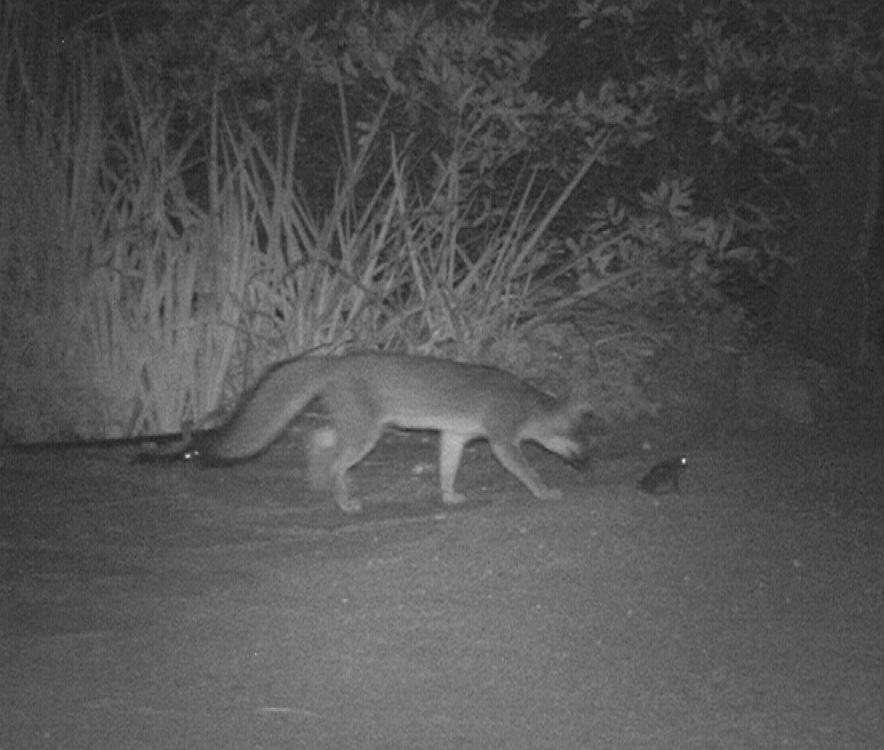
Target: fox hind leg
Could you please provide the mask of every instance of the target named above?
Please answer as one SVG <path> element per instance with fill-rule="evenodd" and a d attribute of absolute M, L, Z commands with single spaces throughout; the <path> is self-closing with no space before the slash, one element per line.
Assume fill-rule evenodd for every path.
<path fill-rule="evenodd" d="M 443 431 L 440 437 L 440 450 L 439 467 L 443 504 L 448 505 L 455 505 L 464 503 L 466 499 L 462 494 L 455 492 L 454 487 L 455 479 L 464 448 L 469 439 L 467 435 Z"/>
<path fill-rule="evenodd" d="M 338 431 L 331 425 L 318 428 L 311 434 L 307 452 L 307 478 L 309 486 L 315 491 L 320 492 L 331 490 L 331 467 L 340 450 Z"/>
<path fill-rule="evenodd" d="M 327 404 L 332 415 L 336 440 L 336 448 L 328 469 L 331 478 L 334 498 L 338 506 L 346 513 L 358 513 L 363 509 L 361 500 L 350 497 L 347 475 L 348 470 L 360 462 L 375 446 L 381 437 L 382 425 L 378 414 L 368 394 L 355 383 L 348 388 L 337 388 L 327 395 Z"/>

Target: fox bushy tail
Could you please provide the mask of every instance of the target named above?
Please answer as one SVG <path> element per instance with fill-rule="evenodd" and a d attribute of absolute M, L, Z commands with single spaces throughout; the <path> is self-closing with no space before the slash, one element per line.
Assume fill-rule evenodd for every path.
<path fill-rule="evenodd" d="M 254 455 L 270 445 L 299 413 L 315 398 L 321 394 L 331 376 L 332 360 L 325 358 L 303 358 L 279 362 L 268 369 L 250 391 L 244 395 L 229 420 L 215 433 L 207 437 L 205 444 L 199 447 L 200 457 L 210 462 L 243 459 Z"/>

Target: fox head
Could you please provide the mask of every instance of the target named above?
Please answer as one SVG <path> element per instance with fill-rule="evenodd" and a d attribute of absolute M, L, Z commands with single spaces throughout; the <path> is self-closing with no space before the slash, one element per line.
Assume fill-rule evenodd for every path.
<path fill-rule="evenodd" d="M 590 403 L 586 401 L 575 401 L 567 403 L 566 410 L 568 425 L 568 439 L 576 448 L 567 454 L 559 453 L 574 468 L 580 471 L 586 470 L 589 466 L 592 449 L 596 447 L 600 441 L 603 424 Z"/>
<path fill-rule="evenodd" d="M 582 470 L 587 464 L 590 443 L 589 433 L 586 428 L 587 416 L 592 414 L 592 407 L 584 401 L 564 404 L 544 416 L 525 425 L 518 438 L 535 442 L 564 459 L 574 467 Z"/>

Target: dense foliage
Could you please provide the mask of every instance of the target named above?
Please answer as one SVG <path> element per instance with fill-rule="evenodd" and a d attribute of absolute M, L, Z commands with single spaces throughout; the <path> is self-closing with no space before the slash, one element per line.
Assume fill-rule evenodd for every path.
<path fill-rule="evenodd" d="M 701 320 L 723 306 L 726 279 L 771 284 L 789 257 L 784 240 L 800 220 L 801 196 L 811 188 L 812 165 L 843 135 L 845 102 L 880 96 L 882 33 L 877 0 L 681 0 L 583 0 L 533 3 L 256 0 L 247 4 L 199 0 L 150 3 L 35 5 L 23 1 L 3 6 L 2 83 L 5 147 L 50 154 L 46 175 L 29 174 L 53 227 L 20 232 L 40 246 L 32 252 L 18 240 L 2 249 L 3 273 L 21 283 L 28 265 L 77 268 L 79 292 L 56 290 L 79 314 L 62 316 L 117 374 L 109 379 L 138 391 L 123 431 L 173 423 L 189 410 L 199 416 L 218 401 L 224 376 L 248 381 L 255 366 L 287 352 L 365 344 L 477 357 L 503 345 L 495 357 L 509 358 L 532 329 L 579 323 L 597 364 L 608 361 L 608 380 L 625 388 L 647 347 L 646 317 Z M 46 342 L 47 305 L 38 303 L 26 334 Z M 36 297 L 24 282 L 5 295 L 3 306 L 15 310 Z M 147 407 L 170 382 L 187 384 L 172 405 Z M 544 328 L 546 344 L 568 347 L 560 331 Z M 157 363 L 170 361 L 191 376 L 162 374 Z M 603 340 L 618 346 L 602 353 Z"/>

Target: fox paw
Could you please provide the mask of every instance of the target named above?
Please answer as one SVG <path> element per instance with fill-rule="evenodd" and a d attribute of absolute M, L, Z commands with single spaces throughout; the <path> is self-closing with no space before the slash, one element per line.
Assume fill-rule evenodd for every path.
<path fill-rule="evenodd" d="M 443 493 L 443 501 L 444 505 L 449 506 L 464 504 L 468 499 L 463 494 L 454 492 Z"/>
<path fill-rule="evenodd" d="M 347 498 L 345 499 L 337 499 L 336 502 L 339 508 L 346 514 L 353 514 L 362 513 L 363 507 L 361 500 L 352 498 Z"/>
<path fill-rule="evenodd" d="M 559 489 L 551 489 L 547 488 L 537 495 L 538 499 L 545 501 L 559 501 L 563 499 L 563 492 Z"/>

